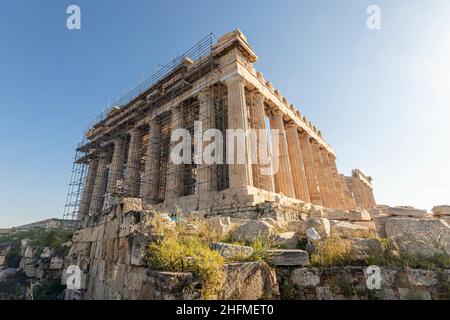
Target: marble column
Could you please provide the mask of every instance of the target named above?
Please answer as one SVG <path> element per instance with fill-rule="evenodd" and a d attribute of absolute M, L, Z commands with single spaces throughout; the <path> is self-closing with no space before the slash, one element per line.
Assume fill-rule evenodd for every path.
<path fill-rule="evenodd" d="M 126 169 L 125 181 L 124 186 L 125 186 L 124 190 L 127 196 L 132 197 L 139 197 L 140 189 L 140 174 L 142 155 L 142 133 L 140 128 L 134 128 L 130 134 L 130 140 L 128 154 Z"/>
<path fill-rule="evenodd" d="M 306 202 L 310 202 L 306 175 L 304 165 L 298 130 L 298 126 L 294 123 L 290 123 L 287 125 L 286 132 L 288 145 L 289 157 L 292 172 L 292 176 L 296 198 Z"/>
<path fill-rule="evenodd" d="M 94 188 L 98 164 L 98 159 L 90 158 L 88 164 L 88 169 L 85 183 L 82 197 L 80 203 L 77 219 L 82 221 L 89 212 L 89 208 L 93 190 Z"/>
<path fill-rule="evenodd" d="M 122 175 L 123 165 L 125 157 L 125 141 L 123 137 L 117 137 L 114 141 L 114 149 L 112 158 L 111 167 L 110 177 L 108 182 L 107 193 L 120 193 L 121 190 L 118 190 L 117 186 L 117 182 L 122 179 Z"/>
<path fill-rule="evenodd" d="M 146 147 L 145 165 L 143 179 L 143 200 L 144 204 L 155 204 L 159 202 L 159 190 L 158 186 L 159 182 L 159 159 L 158 155 L 159 147 L 159 139 L 160 131 L 156 118 L 152 118 L 149 122 L 149 136 L 148 143 Z"/>
<path fill-rule="evenodd" d="M 332 167 L 329 152 L 325 149 L 321 149 L 321 155 L 324 171 L 325 177 L 325 181 L 327 185 L 328 191 L 328 195 L 330 200 L 330 204 L 331 208 L 339 208 L 338 193 L 333 175 Z"/>
<path fill-rule="evenodd" d="M 104 196 L 106 192 L 109 171 L 108 164 L 106 156 L 106 153 L 102 153 L 99 157 L 98 162 L 98 166 L 95 179 L 94 186 L 90 203 L 89 211 L 89 215 L 92 216 L 98 214 L 102 210 L 104 201 Z"/>
<path fill-rule="evenodd" d="M 317 141 L 313 141 L 312 146 L 314 160 L 316 172 L 319 184 L 319 186 L 322 198 L 322 202 L 324 207 L 330 208 L 332 204 L 331 204 L 330 200 L 329 193 L 325 178 L 325 174 L 324 170 L 321 156 L 320 145 Z"/>
<path fill-rule="evenodd" d="M 295 198 L 295 194 L 294 190 L 292 177 L 291 172 L 286 134 L 284 126 L 283 113 L 279 110 L 274 110 L 272 116 L 270 120 L 272 130 L 278 130 L 278 137 L 279 141 L 278 146 L 278 150 L 273 150 L 274 157 L 278 157 L 273 161 L 277 161 L 277 165 L 273 166 L 277 169 L 274 175 L 276 192 L 281 193 L 288 197 Z"/>
<path fill-rule="evenodd" d="M 224 82 L 227 87 L 228 101 L 228 129 L 240 130 L 240 132 L 246 134 L 243 138 L 244 141 L 242 150 L 235 139 L 234 150 L 231 150 L 231 141 L 227 141 L 227 159 L 225 159 L 229 168 L 229 185 L 230 189 L 235 189 L 241 187 L 245 187 L 253 185 L 249 138 L 248 108 L 247 108 L 245 96 L 245 81 L 243 77 L 237 74 L 225 80 Z M 237 163 L 238 155 L 242 155 L 243 160 L 242 163 Z M 230 159 L 230 155 L 234 155 L 234 159 Z"/>
<path fill-rule="evenodd" d="M 169 163 L 167 172 L 166 185 L 165 200 L 171 200 L 183 195 L 183 181 L 182 177 L 183 171 L 183 164 L 173 164 L 169 156 Z M 183 128 L 183 115 L 181 105 L 178 105 L 172 108 L 171 121 L 171 133 L 178 129 Z M 170 144 L 171 152 L 174 147 L 180 143 L 179 141 L 172 142 L 171 140 Z"/>
<path fill-rule="evenodd" d="M 256 148 L 254 158 L 256 163 L 253 164 L 253 173 L 254 185 L 271 192 L 275 192 L 273 173 L 271 175 L 272 166 L 269 142 L 269 131 L 266 125 L 266 121 L 264 101 L 264 95 L 258 92 L 254 94 L 255 111 L 256 122 L 259 126 L 258 128 L 254 128 L 256 136 Z M 254 182 L 258 179 L 258 183 Z"/>
<path fill-rule="evenodd" d="M 329 154 L 329 163 L 331 171 L 335 189 L 337 191 L 336 198 L 336 208 L 341 209 L 346 209 L 346 197 L 344 185 L 340 176 L 337 169 L 335 156 L 331 154 Z M 345 178 L 344 181 L 345 183 Z"/>
<path fill-rule="evenodd" d="M 307 180 L 309 195 L 310 199 L 313 204 L 319 205 L 323 205 L 319 184 L 316 172 L 313 154 L 312 149 L 310 136 L 305 132 L 299 134 L 304 166 L 305 169 L 305 173 Z"/>
<path fill-rule="evenodd" d="M 197 181 L 198 185 L 197 190 L 200 199 L 206 200 L 211 199 L 210 194 L 213 191 L 217 190 L 217 164 L 209 164 L 205 163 L 204 158 L 205 154 L 201 154 L 201 164 L 198 164 L 197 175 Z M 215 116 L 211 98 L 212 100 L 211 89 L 207 88 L 198 93 L 199 105 L 199 120 L 202 126 L 202 137 L 208 129 L 215 129 Z M 202 141 L 202 153 L 204 153 L 205 149 L 210 143 Z"/>

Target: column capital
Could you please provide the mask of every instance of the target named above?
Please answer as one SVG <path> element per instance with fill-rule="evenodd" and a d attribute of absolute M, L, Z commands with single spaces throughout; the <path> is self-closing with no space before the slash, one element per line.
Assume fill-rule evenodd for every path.
<path fill-rule="evenodd" d="M 271 111 L 274 116 L 283 116 L 284 113 L 280 110 L 282 109 L 278 109 L 278 108 L 276 109 L 272 109 Z"/>
<path fill-rule="evenodd" d="M 235 73 L 223 80 L 222 81 L 224 84 L 228 86 L 235 83 L 241 83 L 242 85 L 246 82 L 245 81 L 244 77 L 240 74 L 236 72 L 237 73 Z"/>
<path fill-rule="evenodd" d="M 200 102 L 204 102 L 210 98 L 211 96 L 211 92 L 208 87 L 198 92 L 198 98 Z"/>
<path fill-rule="evenodd" d="M 265 100 L 265 96 L 260 92 L 258 91 L 253 93 L 254 98 L 257 104 L 263 104 Z"/>
<path fill-rule="evenodd" d="M 287 123 L 286 126 L 287 129 L 294 129 L 298 130 L 299 127 L 298 126 L 295 122 L 291 121 Z"/>

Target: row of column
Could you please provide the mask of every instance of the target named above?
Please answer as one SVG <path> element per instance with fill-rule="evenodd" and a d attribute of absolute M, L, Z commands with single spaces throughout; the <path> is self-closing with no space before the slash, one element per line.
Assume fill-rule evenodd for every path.
<path fill-rule="evenodd" d="M 335 156 L 304 132 L 293 122 L 285 123 L 281 109 L 272 110 L 269 117 L 271 129 L 277 129 L 279 142 L 278 159 L 271 159 L 277 162 L 278 169 L 272 177 L 261 175 L 256 177 L 258 171 L 251 165 L 244 164 L 242 165 L 230 164 L 230 187 L 237 187 L 241 185 L 261 185 L 261 179 L 267 179 L 263 184 L 267 190 L 283 194 L 287 196 L 327 207 L 347 209 L 354 208 L 354 203 L 343 178 L 338 174 Z M 240 129 L 249 130 L 248 121 L 248 107 L 245 103 L 245 79 L 237 75 L 224 81 L 228 89 L 228 108 L 229 112 L 228 125 L 229 129 Z M 256 91 L 253 101 L 257 104 L 258 111 L 251 115 L 261 117 L 256 122 L 260 124 L 260 129 L 265 129 L 265 109 L 264 96 Z M 248 153 L 251 149 L 247 146 L 242 152 Z"/>

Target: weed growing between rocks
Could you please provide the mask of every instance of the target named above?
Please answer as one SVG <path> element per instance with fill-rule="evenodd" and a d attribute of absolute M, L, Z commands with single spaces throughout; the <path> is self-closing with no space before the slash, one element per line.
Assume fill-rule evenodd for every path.
<path fill-rule="evenodd" d="M 410 268 L 433 269 L 446 269 L 450 268 L 450 255 L 442 248 L 437 248 L 434 254 L 428 256 L 404 252 L 400 252 L 398 247 L 394 241 L 386 239 L 379 239 L 384 248 L 383 252 L 371 251 L 369 257 L 366 261 L 368 265 L 375 265 L 398 268 Z"/>
<path fill-rule="evenodd" d="M 225 262 L 223 257 L 217 252 L 210 250 L 210 241 L 198 236 L 183 235 L 181 231 L 180 227 L 165 229 L 161 225 L 159 230 L 164 235 L 160 240 L 150 243 L 147 249 L 147 263 L 151 269 L 176 272 L 189 272 L 200 278 L 203 286 L 202 295 L 203 299 L 212 299 L 217 297 L 218 290 L 220 289 L 225 279 L 223 268 Z"/>
<path fill-rule="evenodd" d="M 353 249 L 350 241 L 337 237 L 332 237 L 323 240 L 315 245 L 315 252 L 311 254 L 310 259 L 311 265 L 321 267 L 341 266 L 350 265 L 354 263 L 357 258 L 357 254 Z"/>

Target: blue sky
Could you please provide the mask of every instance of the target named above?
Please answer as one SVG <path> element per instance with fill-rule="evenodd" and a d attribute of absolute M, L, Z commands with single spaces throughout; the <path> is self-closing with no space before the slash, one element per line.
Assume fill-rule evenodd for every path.
<path fill-rule="evenodd" d="M 450 203 L 450 124 L 450 2 L 446 0 L 423 0 L 267 1 L 183 1 L 106 0 L 49 1 L 0 0 L 0 148 L 0 227 L 7 227 L 50 217 L 62 216 L 75 146 L 81 139 L 86 125 L 110 102 L 137 84 L 143 75 L 149 76 L 156 66 L 165 63 L 211 32 L 218 36 L 236 28 L 242 29 L 261 60 L 255 65 L 279 90 L 320 128 L 337 153 L 339 170 L 348 175 L 352 168 L 359 168 L 374 178 L 375 194 L 378 203 L 394 205 L 410 205 L 431 210 L 432 205 Z M 70 31 L 66 28 L 66 8 L 72 4 L 80 5 L 82 14 L 82 30 Z M 366 28 L 366 9 L 371 3 L 381 7 L 381 30 L 371 31 Z"/>

